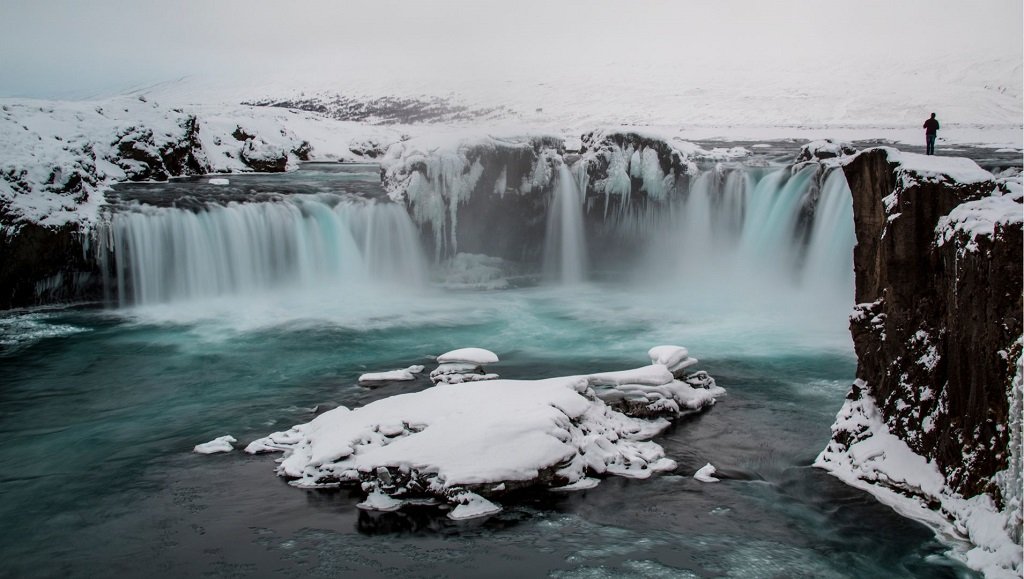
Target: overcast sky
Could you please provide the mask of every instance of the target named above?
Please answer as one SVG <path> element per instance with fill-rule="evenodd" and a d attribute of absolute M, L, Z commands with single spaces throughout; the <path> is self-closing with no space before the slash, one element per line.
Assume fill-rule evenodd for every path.
<path fill-rule="evenodd" d="M 503 2 L 434 1 L 246 0 L 0 0 L 0 96 L 71 97 L 97 96 L 181 77 L 256 79 L 299 70 L 323 80 L 417 76 L 443 89 L 447 79 L 500 78 L 504 71 L 556 70 L 560 65 L 582 71 L 611 64 L 660 63 L 681 69 L 714 62 L 803 66 L 829 59 L 838 67 L 856 60 L 906 59 L 939 67 L 949 54 L 1021 58 L 1022 44 L 1022 0 L 851 0 L 840 3 L 821 0 L 615 1 L 508 0 Z"/>

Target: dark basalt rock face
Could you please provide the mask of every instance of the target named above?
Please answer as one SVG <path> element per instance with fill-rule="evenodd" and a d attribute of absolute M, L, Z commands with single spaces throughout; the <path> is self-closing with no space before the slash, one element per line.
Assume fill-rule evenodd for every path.
<path fill-rule="evenodd" d="M 101 277 L 96 263 L 85 255 L 79 227 L 75 225 L 68 225 L 58 228 L 48 228 L 28 222 L 15 231 L 8 229 L 0 229 L 0 309 L 28 306 L 44 303 L 78 300 L 94 300 L 102 297 Z"/>
<path fill-rule="evenodd" d="M 979 235 L 973 241 L 960 232 L 941 245 L 936 243 L 936 227 L 957 205 L 987 196 L 1000 185 L 994 181 L 964 185 L 945 178 L 923 178 L 891 161 L 886 148 L 863 151 L 843 168 L 853 194 L 857 245 L 854 252 L 857 305 L 851 319 L 851 329 L 858 358 L 858 378 L 866 383 L 891 432 L 906 442 L 917 453 L 936 462 L 953 490 L 969 497 L 987 491 L 999 500 L 998 488 L 992 482 L 993 475 L 1007 466 L 1009 404 L 1007 395 L 1015 370 L 1022 328 L 1022 229 L 1019 223 L 997 227 L 994 236 Z M 864 396 L 864 391 L 857 389 L 850 396 Z"/>

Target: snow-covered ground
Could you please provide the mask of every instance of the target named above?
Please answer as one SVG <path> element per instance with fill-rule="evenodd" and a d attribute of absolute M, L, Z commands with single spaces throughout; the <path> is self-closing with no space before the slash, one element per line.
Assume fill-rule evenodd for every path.
<path fill-rule="evenodd" d="M 331 105 L 339 96 L 387 107 L 383 99 L 412 99 L 429 105 L 438 120 L 451 118 L 438 102 L 471 111 L 466 122 L 472 122 L 473 111 L 490 125 L 515 124 L 562 132 L 581 132 L 594 126 L 619 125 L 675 128 L 688 139 L 811 139 L 828 137 L 845 140 L 879 139 L 916 145 L 923 144 L 922 122 L 934 111 L 942 124 L 939 136 L 941 144 L 980 143 L 1022 146 L 1022 66 L 1019 54 L 985 56 L 948 54 L 938 68 L 935 57 L 889 59 L 869 58 L 837 58 L 827 51 L 792 62 L 763 63 L 757 59 L 721 60 L 713 53 L 683 59 L 645 52 L 638 46 L 636 57 L 623 64 L 621 55 L 573 66 L 573 59 L 520 63 L 489 72 L 486 81 L 477 76 L 452 72 L 439 81 L 433 71 L 416 71 L 399 62 L 393 74 L 382 75 L 373 62 L 355 63 L 327 81 L 320 75 L 297 73 L 255 81 L 197 76 L 138 90 L 167 102 L 291 102 L 324 107 L 327 112 L 345 116 L 347 108 Z"/>

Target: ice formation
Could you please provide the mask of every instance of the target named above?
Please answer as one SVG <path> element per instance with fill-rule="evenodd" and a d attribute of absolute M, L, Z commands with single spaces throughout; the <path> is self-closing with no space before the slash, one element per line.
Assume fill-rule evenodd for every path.
<path fill-rule="evenodd" d="M 496 363 L 500 360 L 495 353 L 482 348 L 471 347 L 453 350 L 437 356 L 437 362 L 442 364 L 451 363 L 458 363 L 482 365 Z"/>
<path fill-rule="evenodd" d="M 480 348 L 462 348 L 445 353 L 437 357 L 438 367 L 430 373 L 430 380 L 436 384 L 442 383 L 453 384 L 497 379 L 500 375 L 485 372 L 483 366 L 487 364 L 497 363 L 499 360 L 496 354 L 488 350 Z"/>
<path fill-rule="evenodd" d="M 415 379 L 415 375 L 418 374 L 424 370 L 424 366 L 420 365 L 414 365 L 406 368 L 388 371 L 371 373 L 365 373 L 359 376 L 358 383 L 366 383 L 392 381 L 410 381 Z"/>
<path fill-rule="evenodd" d="M 615 475 L 641 479 L 677 466 L 651 438 L 668 426 L 681 408 L 709 407 L 724 390 L 714 387 L 697 397 L 693 386 L 674 380 L 663 364 L 631 371 L 535 380 L 491 380 L 475 383 L 440 384 L 427 390 L 385 398 L 356 409 L 339 407 L 322 414 L 312 421 L 252 442 L 245 450 L 250 453 L 285 451 L 277 472 L 300 488 L 319 488 L 357 482 L 368 497 L 359 506 L 366 509 L 393 510 L 411 501 L 438 499 L 454 507 L 448 516 L 457 519 L 489 515 L 501 508 L 489 500 L 524 486 L 540 486 L 565 491 L 586 489 L 598 484 L 595 476 Z M 659 418 L 637 418 L 604 402 L 615 393 L 675 403 L 662 405 Z M 452 352 L 445 359 L 493 360 L 498 358 L 486 350 L 465 349 Z"/>
<path fill-rule="evenodd" d="M 708 483 L 718 482 L 721 480 L 714 476 L 717 470 L 711 463 L 707 463 L 694 474 L 693 478 L 701 482 Z"/>
<path fill-rule="evenodd" d="M 193 448 L 193 453 L 204 454 L 211 454 L 229 452 L 233 450 L 232 444 L 238 442 L 235 438 L 229 435 L 225 435 L 217 438 L 208 442 L 197 445 Z"/>

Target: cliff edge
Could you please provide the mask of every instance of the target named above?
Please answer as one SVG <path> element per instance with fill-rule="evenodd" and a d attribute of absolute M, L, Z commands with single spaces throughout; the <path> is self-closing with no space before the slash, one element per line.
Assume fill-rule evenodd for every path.
<path fill-rule="evenodd" d="M 833 427 L 832 440 L 815 462 L 845 481 L 869 491 L 904 514 L 930 523 L 951 542 L 968 565 L 991 576 L 1019 576 L 1021 567 L 1021 448 L 1022 226 L 1024 215 L 1020 174 L 995 177 L 968 159 L 907 154 L 890 148 L 874 148 L 848 158 L 842 164 L 853 195 L 857 245 L 854 251 L 856 302 L 850 325 L 858 361 L 857 379 Z"/>

